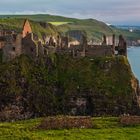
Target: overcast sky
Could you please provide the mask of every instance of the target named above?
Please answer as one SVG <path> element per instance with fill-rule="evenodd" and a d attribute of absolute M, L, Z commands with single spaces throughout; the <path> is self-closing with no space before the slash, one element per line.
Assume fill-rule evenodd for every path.
<path fill-rule="evenodd" d="M 71 17 L 82 18 L 94 18 L 103 21 L 107 23 L 116 24 L 125 24 L 140 25 L 140 0 L 0 0 L 0 14 L 35 14 L 42 13 L 59 15 Z"/>

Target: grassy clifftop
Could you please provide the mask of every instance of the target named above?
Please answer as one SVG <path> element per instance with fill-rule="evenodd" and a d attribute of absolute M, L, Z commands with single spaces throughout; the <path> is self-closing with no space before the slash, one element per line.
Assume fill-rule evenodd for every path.
<path fill-rule="evenodd" d="M 120 34 L 124 35 L 128 40 L 135 40 L 139 39 L 140 33 L 139 31 L 131 32 L 127 31 L 129 30 L 118 29 L 112 26 L 107 26 L 104 22 L 98 21 L 94 19 L 81 19 L 69 18 L 60 16 L 56 16 L 44 14 L 45 15 L 14 15 L 0 16 L 1 19 L 6 19 L 8 18 L 9 20 L 16 19 L 23 19 L 27 18 L 33 21 L 38 22 L 42 21 L 43 22 L 49 22 L 55 25 L 57 25 L 57 27 L 59 31 L 64 33 L 68 31 L 69 30 L 85 30 L 87 34 L 89 39 L 101 40 L 103 34 L 110 35 L 114 34 L 114 33 L 118 36 Z"/>
<path fill-rule="evenodd" d="M 131 71 L 130 65 L 125 57 L 115 57 L 97 58 L 91 59 L 89 58 L 73 59 L 67 56 L 54 56 L 45 60 L 39 60 L 36 62 L 25 56 L 18 58 L 11 62 L 5 64 L 1 64 L 0 69 L 0 110 L 5 112 L 4 107 L 8 107 L 10 111 L 11 109 L 16 110 L 10 107 L 13 105 L 18 107 L 22 110 L 19 114 L 24 112 L 26 115 L 27 111 L 31 116 L 28 117 L 62 114 L 68 114 L 72 113 L 73 108 L 76 108 L 75 115 L 119 115 L 125 113 L 133 114 L 138 113 L 138 106 L 136 94 L 138 94 L 138 84 Z M 86 104 L 80 105 L 78 104 L 79 100 L 86 102 Z"/>

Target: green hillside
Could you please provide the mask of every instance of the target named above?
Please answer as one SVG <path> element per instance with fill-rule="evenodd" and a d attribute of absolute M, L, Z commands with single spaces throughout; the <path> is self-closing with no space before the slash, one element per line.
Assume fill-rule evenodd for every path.
<path fill-rule="evenodd" d="M 15 30 L 19 32 L 21 32 L 23 27 L 24 21 L 26 19 L 20 18 L 0 18 L 0 29 L 10 29 Z M 35 33 L 40 37 L 41 37 L 45 34 L 50 35 L 57 35 L 58 33 L 58 31 L 55 26 L 54 26 L 50 24 L 48 24 L 47 28 L 42 27 L 39 23 L 40 22 L 36 22 L 30 19 L 29 18 L 33 32 Z"/>
<path fill-rule="evenodd" d="M 55 21 L 64 22 L 72 22 L 77 21 L 77 19 L 64 17 L 60 16 L 54 16 L 46 14 L 42 15 L 44 14 L 40 14 L 36 15 L 0 15 L 0 18 L 24 18 L 25 19 L 26 18 L 36 21 L 53 22 L 57 22 Z"/>
<path fill-rule="evenodd" d="M 19 19 L 23 19 L 27 18 L 33 21 L 37 21 L 38 22 L 42 21 L 43 22 L 47 22 L 51 23 L 55 25 L 57 25 L 57 29 L 61 32 L 64 33 L 70 30 L 85 30 L 87 34 L 89 39 L 101 40 L 103 34 L 110 35 L 114 34 L 115 33 L 117 35 L 121 34 L 125 36 L 128 40 L 135 40 L 139 39 L 140 35 L 140 31 L 132 32 L 132 33 L 127 30 L 119 29 L 116 28 L 112 26 L 109 26 L 104 23 L 100 21 L 98 21 L 94 19 L 81 19 L 69 18 L 60 16 L 56 16 L 45 14 L 43 15 L 40 14 L 36 15 L 1 15 L 0 18 L 8 21 L 13 20 Z M 35 31 L 39 29 L 37 28 L 39 27 L 35 28 Z M 13 25 L 17 25 L 17 22 L 16 24 Z M 40 30 L 40 27 L 39 28 Z"/>

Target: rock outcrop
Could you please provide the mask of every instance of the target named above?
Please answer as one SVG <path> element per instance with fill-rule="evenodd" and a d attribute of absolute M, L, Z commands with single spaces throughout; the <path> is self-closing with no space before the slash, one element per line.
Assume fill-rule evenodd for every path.
<path fill-rule="evenodd" d="M 140 98 L 139 85 L 138 81 L 134 76 L 131 70 L 131 68 L 126 57 L 122 56 L 113 57 L 91 58 L 82 58 L 74 59 L 68 56 L 60 55 L 53 55 L 49 57 L 44 59 L 39 59 L 35 61 L 26 56 L 21 56 L 10 62 L 0 64 L 0 120 L 3 121 L 8 120 L 8 121 L 24 119 L 43 116 L 57 115 L 61 114 L 68 115 L 78 115 L 83 116 L 87 115 L 96 116 L 110 115 L 117 116 L 124 114 L 136 115 L 140 114 Z"/>

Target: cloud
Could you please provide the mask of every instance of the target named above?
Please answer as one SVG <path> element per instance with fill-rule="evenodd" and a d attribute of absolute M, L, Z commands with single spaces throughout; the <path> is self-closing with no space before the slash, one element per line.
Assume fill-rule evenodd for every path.
<path fill-rule="evenodd" d="M 71 1 L 65 0 L 5 0 L 0 2 L 0 13 L 3 14 L 36 14 L 40 13 L 45 14 L 43 13 L 62 15 L 71 17 L 86 18 L 95 18 L 110 23 L 123 24 L 128 23 L 135 24 L 135 23 L 139 24 L 140 22 L 140 4 L 139 0 L 69 0 Z"/>

